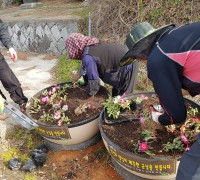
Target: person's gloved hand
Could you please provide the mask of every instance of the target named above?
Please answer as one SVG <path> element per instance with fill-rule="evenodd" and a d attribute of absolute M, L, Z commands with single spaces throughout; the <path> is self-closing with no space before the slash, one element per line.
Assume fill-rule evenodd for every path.
<path fill-rule="evenodd" d="M 78 80 L 78 84 L 81 86 L 84 86 L 85 85 L 85 81 L 82 75 Z"/>
<path fill-rule="evenodd" d="M 162 116 L 162 113 L 155 111 L 151 111 L 152 119 L 154 122 L 159 123 L 158 119 L 161 114 Z"/>
<path fill-rule="evenodd" d="M 9 48 L 9 50 L 11 57 L 12 60 L 15 61 L 17 60 L 17 54 L 15 50 L 13 49 L 15 48 Z"/>

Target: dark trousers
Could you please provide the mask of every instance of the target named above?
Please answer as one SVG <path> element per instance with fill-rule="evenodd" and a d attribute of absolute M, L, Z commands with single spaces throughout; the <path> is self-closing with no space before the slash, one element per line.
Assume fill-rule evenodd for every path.
<path fill-rule="evenodd" d="M 176 178 L 176 180 L 200 180 L 200 141 L 200 134 L 198 134 L 198 137 L 199 141 L 197 141 L 193 144 L 188 152 L 184 152 L 180 161 L 180 162 Z"/>
<path fill-rule="evenodd" d="M 19 81 L 5 60 L 2 54 L 0 54 L 0 81 L 1 81 L 3 86 L 9 93 L 12 100 L 16 103 L 20 105 L 23 103 L 26 103 L 28 101 L 27 97 L 25 97 L 22 90 L 21 85 Z"/>
<path fill-rule="evenodd" d="M 113 87 L 112 91 L 112 95 L 113 97 L 118 95 L 122 96 L 125 92 L 126 95 L 131 94 L 134 92 L 135 87 L 138 73 L 139 69 L 139 63 L 138 61 L 134 61 L 131 65 L 131 71 L 130 69 L 127 73 L 126 70 L 126 66 L 122 67 L 121 69 L 121 73 L 123 77 L 120 82 L 120 84 L 119 88 L 115 88 Z"/>

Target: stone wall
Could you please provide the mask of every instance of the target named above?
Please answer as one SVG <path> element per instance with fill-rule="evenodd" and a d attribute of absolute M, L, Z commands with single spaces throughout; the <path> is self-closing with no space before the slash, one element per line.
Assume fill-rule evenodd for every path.
<path fill-rule="evenodd" d="M 60 55 L 66 52 L 65 46 L 65 42 L 69 35 L 73 32 L 78 32 L 78 24 L 77 20 L 71 20 L 73 19 L 65 20 L 52 21 L 48 20 L 32 21 L 28 22 L 30 21 L 7 22 L 3 21 L 8 25 L 8 29 L 10 36 L 11 34 L 13 44 L 16 51 L 29 52 L 35 52 L 45 54 Z M 0 47 L 3 48 L 2 45 Z"/>
<path fill-rule="evenodd" d="M 15 0 L 0 0 L 0 7 L 4 7 L 2 8 L 9 6 L 11 6 L 14 1 Z"/>

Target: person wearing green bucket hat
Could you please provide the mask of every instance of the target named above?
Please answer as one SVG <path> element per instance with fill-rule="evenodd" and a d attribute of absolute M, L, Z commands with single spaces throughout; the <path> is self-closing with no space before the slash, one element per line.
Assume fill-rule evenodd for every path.
<path fill-rule="evenodd" d="M 134 61 L 134 59 L 147 60 L 147 68 L 148 78 L 152 81 L 154 88 L 164 112 L 162 113 L 156 111 L 152 111 L 152 120 L 160 124 L 165 126 L 167 125 L 183 123 L 186 119 L 187 115 L 187 111 L 185 105 L 182 91 L 183 89 L 189 92 L 192 97 L 200 94 L 200 22 L 195 22 L 176 27 L 176 26 L 172 24 L 161 27 L 157 29 L 153 28 L 153 26 L 147 22 L 143 22 L 134 27 L 128 35 L 126 41 L 129 50 L 120 61 L 120 66 L 126 65 Z M 178 170 L 176 180 L 200 180 L 200 134 L 198 134 L 196 142 L 183 153 Z"/>

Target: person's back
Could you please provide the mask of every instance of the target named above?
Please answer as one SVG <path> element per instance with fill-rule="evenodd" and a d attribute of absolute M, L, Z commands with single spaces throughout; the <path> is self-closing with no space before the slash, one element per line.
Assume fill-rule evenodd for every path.
<path fill-rule="evenodd" d="M 94 57 L 96 62 L 99 76 L 102 80 L 103 82 L 107 83 L 116 88 L 119 86 L 120 79 L 123 78 L 120 73 L 121 71 L 119 65 L 119 63 L 121 59 L 128 50 L 127 46 L 119 44 L 109 43 L 101 43 L 96 46 L 90 46 L 86 47 L 88 53 L 83 52 L 85 53 L 83 54 L 88 54 Z"/>
<path fill-rule="evenodd" d="M 167 125 L 183 123 L 186 120 L 187 114 L 185 103 L 182 92 L 182 88 L 189 91 L 192 96 L 200 94 L 200 30 L 200 22 L 197 22 L 178 27 L 170 24 L 156 29 L 151 26 L 147 21 L 139 24 L 131 30 L 127 37 L 127 45 L 129 45 L 129 52 L 121 59 L 120 65 L 125 65 L 131 62 L 129 58 L 142 58 L 147 59 L 147 65 L 148 77 L 152 80 L 155 91 L 159 97 L 160 103 L 164 111 L 163 114 L 152 109 L 152 120 L 159 124 L 164 126 Z M 200 180 L 200 134 L 198 134 L 197 139 L 190 148 L 188 144 L 187 150 L 183 154 L 179 166 L 176 178 L 176 180 Z M 184 130 L 181 135 L 185 136 Z"/>

